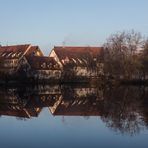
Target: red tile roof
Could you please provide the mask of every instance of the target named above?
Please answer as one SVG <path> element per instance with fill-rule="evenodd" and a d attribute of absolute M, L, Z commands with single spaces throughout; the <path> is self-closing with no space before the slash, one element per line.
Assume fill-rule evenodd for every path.
<path fill-rule="evenodd" d="M 87 65 L 87 62 L 89 58 L 98 58 L 100 55 L 101 57 L 101 55 L 103 51 L 103 47 L 70 47 L 66 46 L 66 47 L 59 46 L 55 46 L 53 49 L 56 54 L 61 62 L 61 64 L 63 60 L 68 59 L 69 61 L 73 61 L 73 63 L 80 65 L 80 64 L 83 65 Z"/>
<path fill-rule="evenodd" d="M 43 56 L 45 57 L 41 56 L 35 56 L 32 58 L 33 57 L 28 57 L 27 60 L 30 65 L 32 68 L 32 69 L 37 70 L 60 70 L 60 68 L 58 64 L 54 59 L 55 58 L 49 57 L 47 57 Z"/>
<path fill-rule="evenodd" d="M 9 58 L 9 59 L 14 58 L 18 58 L 22 56 L 24 53 L 27 57 L 28 56 L 32 55 L 35 51 L 39 51 L 40 55 L 43 56 L 43 54 L 39 48 L 38 46 L 31 46 L 30 44 L 26 44 L 24 45 L 20 45 L 4 46 L 0 46 L 0 57 Z"/>
<path fill-rule="evenodd" d="M 0 46 L 0 57 L 11 58 L 18 58 L 22 56 L 29 47 L 31 45 L 27 44 L 25 45 L 20 45 L 6 46 Z"/>
<path fill-rule="evenodd" d="M 55 46 L 53 50 L 54 50 L 60 59 L 67 58 L 65 57 L 75 58 L 79 58 L 86 57 L 88 54 L 95 58 L 96 57 L 101 54 L 101 53 L 103 49 L 103 47 L 70 47 L 66 46 L 66 47 L 59 46 Z"/>
<path fill-rule="evenodd" d="M 4 46 L 0 46 L 0 52 L 25 52 L 26 50 L 30 45 L 31 44 L 26 44 L 24 45 L 18 45 Z"/>

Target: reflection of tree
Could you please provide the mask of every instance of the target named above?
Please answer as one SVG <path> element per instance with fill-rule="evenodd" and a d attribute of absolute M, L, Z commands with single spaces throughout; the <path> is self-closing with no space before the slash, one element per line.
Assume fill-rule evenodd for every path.
<path fill-rule="evenodd" d="M 102 117 L 102 120 L 106 123 L 107 127 L 111 128 L 112 129 L 117 132 L 119 132 L 123 134 L 127 134 L 131 135 L 131 136 L 136 134 L 137 133 L 138 133 L 143 129 L 144 125 L 144 123 L 139 116 L 139 115 L 133 113 L 128 116 L 126 117 L 128 118 L 116 117 Z"/>
<path fill-rule="evenodd" d="M 106 99 L 104 100 L 103 105 L 102 111 L 103 111 L 102 119 L 106 124 L 109 127 L 114 130 L 123 134 L 128 134 L 133 135 L 140 132 L 140 131 L 144 125 L 144 122 L 141 117 L 141 105 L 143 100 L 139 97 L 143 94 L 141 94 L 141 89 L 137 87 L 118 87 L 120 88 L 116 88 L 106 91 L 105 94 L 104 93 Z"/>
<path fill-rule="evenodd" d="M 74 90 L 70 87 L 65 85 L 61 87 L 62 92 L 61 90 L 62 93 L 62 97 L 65 99 L 73 99 L 75 97 Z"/>
<path fill-rule="evenodd" d="M 84 116 L 85 121 L 86 120 L 89 120 L 90 116 Z"/>
<path fill-rule="evenodd" d="M 63 68 L 62 75 L 62 79 L 66 81 L 71 80 L 73 80 L 76 76 L 75 70 L 74 69 L 75 67 L 73 63 L 71 62 L 69 62 L 65 64 Z"/>
<path fill-rule="evenodd" d="M 27 121 L 27 119 L 23 117 L 16 117 L 17 120 L 22 121 Z"/>

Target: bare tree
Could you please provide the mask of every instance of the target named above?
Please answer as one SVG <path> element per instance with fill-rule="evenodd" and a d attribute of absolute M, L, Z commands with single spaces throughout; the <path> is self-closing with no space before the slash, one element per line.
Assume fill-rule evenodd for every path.
<path fill-rule="evenodd" d="M 148 38 L 146 41 L 145 39 L 144 45 L 144 49 L 141 56 L 141 62 L 142 66 L 141 69 L 143 76 L 144 81 L 146 78 L 147 80 L 148 72 Z"/>
<path fill-rule="evenodd" d="M 105 64 L 104 68 L 105 74 L 109 75 L 117 79 L 123 78 L 126 79 L 130 79 L 136 76 L 138 76 L 137 75 L 139 68 L 140 65 L 136 54 L 137 49 L 142 45 L 142 38 L 140 33 L 134 32 L 133 30 L 129 32 L 120 32 L 112 35 L 108 38 L 106 43 L 104 45 L 105 50 L 104 55 L 104 64 Z"/>

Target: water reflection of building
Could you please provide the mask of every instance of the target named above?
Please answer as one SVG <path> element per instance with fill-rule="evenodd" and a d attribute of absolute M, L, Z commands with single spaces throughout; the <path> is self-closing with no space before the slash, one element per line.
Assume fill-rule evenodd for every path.
<path fill-rule="evenodd" d="M 50 110 L 53 115 L 84 115 L 82 116 L 100 115 L 97 104 L 101 101 L 103 97 L 101 93 L 99 94 L 97 88 L 81 87 L 60 86 L 56 85 L 51 86 L 47 85 L 36 85 L 38 86 L 28 87 L 22 87 L 2 89 L 0 91 L 0 114 L 3 115 L 22 117 L 26 117 L 26 118 L 34 116 L 38 116 L 43 107 L 49 107 Z"/>
<path fill-rule="evenodd" d="M 41 110 L 42 109 L 34 107 L 28 108 L 27 105 L 29 100 L 30 99 L 26 97 L 26 98 L 21 97 L 17 90 L 18 89 L 8 89 L 5 91 L 0 91 L 0 115 L 14 116 L 18 117 L 29 118 L 32 116 L 33 117 L 37 117 Z"/>
<path fill-rule="evenodd" d="M 19 117 L 28 118 L 33 117 L 37 117 L 41 111 L 43 107 L 52 106 L 56 100 L 60 97 L 61 93 L 60 92 L 59 86 L 35 86 L 33 87 L 22 87 L 5 89 L 1 89 L 0 92 L 0 115 L 14 116 Z"/>
<path fill-rule="evenodd" d="M 74 86 L 44 85 L 38 85 L 34 86 L 15 87 L 5 88 L 0 88 L 0 115 L 4 115 L 11 116 L 26 118 L 34 117 L 38 117 L 43 108 L 45 107 L 50 110 L 51 114 L 55 116 L 99 116 L 106 125 L 106 126 L 122 133 L 127 133 L 134 134 L 140 130 L 142 126 L 148 126 L 148 108 L 147 110 L 148 104 L 147 98 L 148 92 L 148 87 L 124 86 L 109 88 L 105 88 L 85 86 Z"/>
<path fill-rule="evenodd" d="M 103 96 L 102 95 L 104 94 L 100 93 L 99 95 L 97 88 L 83 87 L 69 87 L 67 86 L 63 88 L 62 98 L 59 98 L 52 107 L 49 107 L 50 110 L 53 115 L 73 116 L 98 116 L 100 115 L 99 104 L 102 100 Z"/>
<path fill-rule="evenodd" d="M 28 105 L 29 106 L 42 107 L 40 108 L 45 107 L 53 106 L 54 103 L 61 97 L 61 93 L 60 86 L 58 85 L 52 85 L 54 86 L 50 85 L 51 86 L 47 85 L 38 85 L 36 86 L 32 87 L 34 88 L 29 88 L 28 87 L 27 92 L 30 91 L 31 94 L 30 97 Z"/>

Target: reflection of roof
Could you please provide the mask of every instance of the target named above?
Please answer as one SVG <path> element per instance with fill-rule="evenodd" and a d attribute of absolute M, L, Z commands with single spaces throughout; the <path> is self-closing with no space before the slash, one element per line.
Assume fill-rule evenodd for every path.
<path fill-rule="evenodd" d="M 54 111 L 53 115 L 58 116 L 100 116 L 100 111 L 95 110 L 91 109 L 93 110 L 90 110 L 86 107 L 85 106 L 83 107 L 78 108 L 80 107 L 77 108 L 71 107 L 68 108 L 62 107 L 59 109 L 55 110 L 55 113 Z"/>
<path fill-rule="evenodd" d="M 46 107 L 53 106 L 55 102 L 55 99 L 59 97 L 61 95 L 51 95 L 47 94 L 45 95 L 38 95 L 34 96 L 31 98 L 30 99 L 26 107 L 29 108 L 41 108 Z"/>
<path fill-rule="evenodd" d="M 39 70 L 60 70 L 60 68 L 58 64 L 54 59 L 55 58 L 49 57 L 43 57 L 39 56 L 35 56 L 32 58 L 33 57 L 28 57 L 27 60 L 30 65 L 32 68 L 32 69 Z"/>
<path fill-rule="evenodd" d="M 17 111 L 19 110 L 2 110 L 4 111 L 0 110 L 0 115 L 9 116 L 21 117 L 25 118 L 29 118 L 28 114 L 23 110 Z"/>
<path fill-rule="evenodd" d="M 72 102 L 69 100 L 68 102 L 63 101 L 56 106 L 50 107 L 49 108 L 52 114 L 56 116 L 56 115 L 59 116 L 57 115 L 62 116 L 100 116 L 100 111 L 97 106 L 93 106 L 92 104 L 89 104 L 89 102 L 85 104 L 80 101 L 81 102 L 77 102 L 77 100 L 73 102 Z"/>
<path fill-rule="evenodd" d="M 6 108 L 0 109 L 0 115 L 10 116 L 21 117 L 25 118 L 36 117 L 38 116 L 42 109 L 43 108 L 25 108 L 25 107 L 21 109 L 10 109 L 8 108 L 4 109 Z"/>

